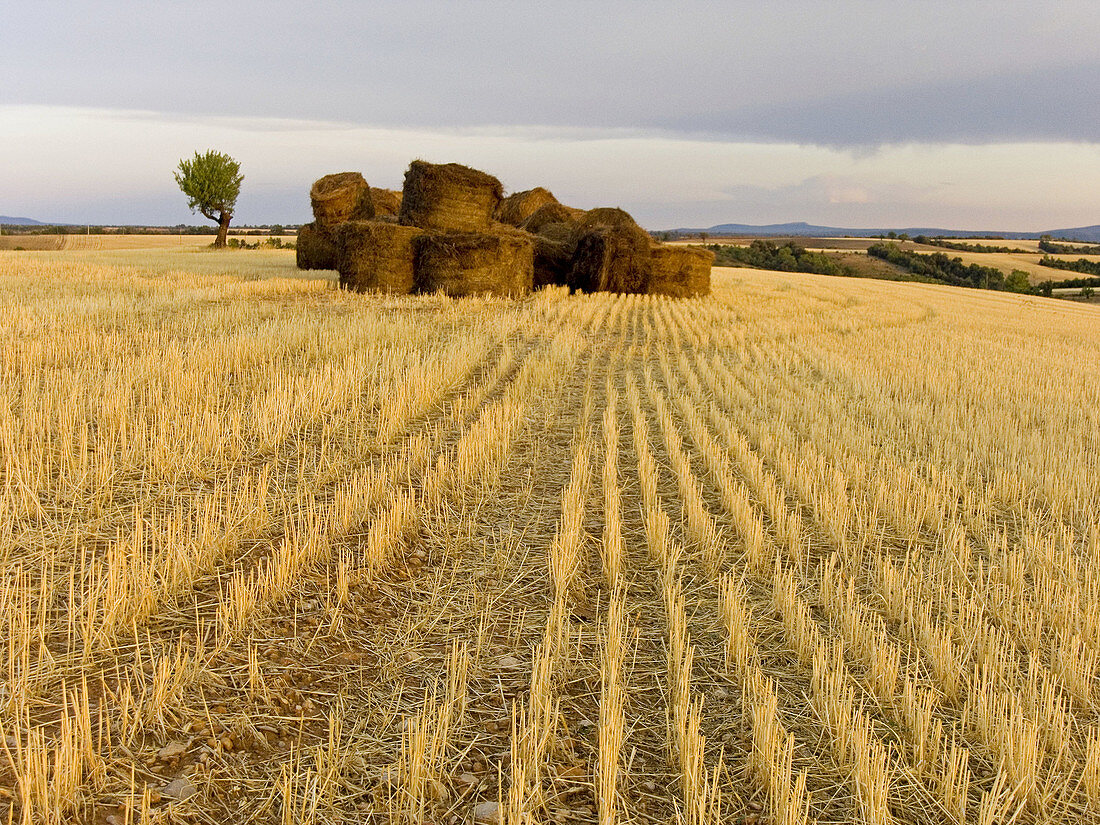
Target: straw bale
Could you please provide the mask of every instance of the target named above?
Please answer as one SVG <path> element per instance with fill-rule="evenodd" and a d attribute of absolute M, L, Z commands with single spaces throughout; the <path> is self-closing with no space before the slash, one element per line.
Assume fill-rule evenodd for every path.
<path fill-rule="evenodd" d="M 666 295 L 674 297 L 693 297 L 710 295 L 711 267 L 715 256 L 712 252 L 699 248 L 663 245 L 657 245 L 650 250 L 652 270 L 648 291 L 651 294 Z"/>
<path fill-rule="evenodd" d="M 514 231 L 482 233 L 426 233 L 414 239 L 415 257 L 416 291 L 431 293 L 439 291 L 453 297 L 481 294 L 516 297 L 529 293 L 533 287 L 533 241 L 521 233 Z"/>
<path fill-rule="evenodd" d="M 551 239 L 540 235 L 534 235 L 533 276 L 533 284 L 536 289 L 548 285 L 569 285 L 572 268 L 572 249 L 568 243 Z"/>
<path fill-rule="evenodd" d="M 573 246 L 568 243 L 568 232 L 564 237 L 552 238 L 530 232 L 507 224 L 494 221 L 490 233 L 510 235 L 531 244 L 533 248 L 533 281 L 535 289 L 549 284 L 566 285 L 572 264 Z"/>
<path fill-rule="evenodd" d="M 527 239 L 533 240 L 532 234 L 509 224 L 492 219 L 487 230 L 488 234 L 508 234 Z"/>
<path fill-rule="evenodd" d="M 583 236 L 594 230 L 602 228 L 618 228 L 641 229 L 632 217 L 624 209 L 604 207 L 586 211 L 573 222 L 573 237 L 575 244 Z"/>
<path fill-rule="evenodd" d="M 647 291 L 651 270 L 650 241 L 648 234 L 636 226 L 604 227 L 594 229 L 579 237 L 573 256 L 569 287 L 589 292 L 602 291 L 626 293 L 643 293 Z"/>
<path fill-rule="evenodd" d="M 402 193 L 396 190 L 384 189 L 372 187 L 370 190 L 372 203 L 374 208 L 374 217 L 391 216 L 395 216 L 399 213 L 402 199 Z"/>
<path fill-rule="evenodd" d="M 496 211 L 495 218 L 499 221 L 514 226 L 519 227 L 535 212 L 543 207 L 551 205 L 558 205 L 558 201 L 547 189 L 540 187 L 515 193 L 502 200 Z"/>
<path fill-rule="evenodd" d="M 573 238 L 574 225 L 571 223 L 549 223 L 541 226 L 537 234 L 541 237 L 564 244 L 572 251 L 575 246 Z"/>
<path fill-rule="evenodd" d="M 492 217 L 501 199 L 502 187 L 497 179 L 485 173 L 455 163 L 438 165 L 414 159 L 406 173 L 399 217 L 401 223 L 439 232 L 484 232 L 489 229 Z"/>
<path fill-rule="evenodd" d="M 322 227 L 331 229 L 348 220 L 364 220 L 374 216 L 374 207 L 371 199 L 369 186 L 361 174 L 357 172 L 344 172 L 327 175 L 317 180 L 311 188 L 310 196 L 315 222 Z"/>
<path fill-rule="evenodd" d="M 407 227 L 391 221 L 351 221 L 341 226 L 337 233 L 338 260 L 337 264 L 341 287 L 360 292 L 374 291 L 395 294 L 409 294 L 414 287 L 414 257 L 413 240 L 423 232 L 415 227 Z"/>
<path fill-rule="evenodd" d="M 545 226 L 553 224 L 567 224 L 571 226 L 576 219 L 585 213 L 567 207 L 555 202 L 544 205 L 529 215 L 518 227 L 526 231 L 539 234 Z"/>
<path fill-rule="evenodd" d="M 296 261 L 298 269 L 335 269 L 337 264 L 337 247 L 335 241 L 330 233 L 315 223 L 300 226 L 296 241 Z"/>

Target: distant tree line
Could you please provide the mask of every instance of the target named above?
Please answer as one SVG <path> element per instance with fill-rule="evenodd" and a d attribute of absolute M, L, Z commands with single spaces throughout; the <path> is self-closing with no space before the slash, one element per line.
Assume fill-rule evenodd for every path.
<path fill-rule="evenodd" d="M 1049 297 L 1053 295 L 1055 289 L 1065 290 L 1072 289 L 1081 289 L 1083 297 L 1091 298 L 1095 290 L 1100 288 L 1100 277 L 1086 277 L 1061 280 L 1056 282 L 1051 280 L 1043 281 L 1034 286 L 1033 293 Z"/>
<path fill-rule="evenodd" d="M 719 266 L 739 266 L 790 272 L 797 272 L 838 276 L 850 276 L 855 275 L 850 269 L 825 253 L 811 252 L 793 242 L 778 245 L 772 242 L 756 239 L 748 246 L 721 245 L 713 244 L 707 247 L 716 254 L 715 264 Z"/>
<path fill-rule="evenodd" d="M 1073 261 L 1054 258 L 1045 256 L 1039 260 L 1039 264 L 1051 268 L 1082 273 L 1087 275 L 1100 276 L 1100 262 L 1092 261 L 1083 258 Z M 1088 279 L 1078 279 L 1081 280 L 1090 280 Z"/>
<path fill-rule="evenodd" d="M 1030 254 L 1032 250 L 1015 247 L 968 243 L 948 240 L 943 238 L 920 235 L 913 238 L 914 242 L 926 245 L 931 245 L 956 251 L 980 253 Z"/>
<path fill-rule="evenodd" d="M 1091 255 L 1100 255 L 1100 246 L 1087 246 L 1060 244 L 1052 241 L 1049 236 L 1043 236 L 1040 240 L 1038 245 L 1041 251 L 1048 254 L 1068 254 Z"/>
<path fill-rule="evenodd" d="M 1017 269 L 1007 276 L 998 268 L 965 263 L 958 257 L 952 258 L 943 253 L 924 254 L 901 249 L 897 244 L 879 243 L 869 247 L 867 253 L 895 265 L 930 281 L 954 286 L 1028 293 L 1033 291 L 1026 272 Z"/>
<path fill-rule="evenodd" d="M 71 235 L 76 234 L 111 235 L 217 235 L 218 226 L 203 226 L 179 225 L 167 227 L 159 226 L 116 226 L 78 225 L 50 225 L 0 224 L 4 235 Z M 237 235 L 273 235 L 294 234 L 297 230 L 297 226 L 272 225 L 268 226 L 242 226 L 233 230 Z"/>
<path fill-rule="evenodd" d="M 1093 290 L 1100 288 L 1100 263 L 1083 260 L 1073 262 L 1044 257 L 1041 263 L 1057 268 L 1081 272 L 1094 276 L 1056 282 L 1047 280 L 1032 286 L 1027 272 L 1016 268 L 1007 275 L 999 268 L 964 263 L 962 259 L 942 253 L 921 253 L 902 249 L 895 243 L 875 243 L 868 248 L 867 254 L 887 262 L 907 273 L 912 280 L 963 287 L 1052 296 L 1057 288 L 1079 288 L 1091 295 Z M 782 271 L 853 277 L 860 277 L 860 273 L 828 253 L 812 252 L 793 242 L 779 244 L 758 238 L 747 246 L 710 244 L 707 248 L 716 254 L 715 264 L 719 266 L 737 266 Z"/>

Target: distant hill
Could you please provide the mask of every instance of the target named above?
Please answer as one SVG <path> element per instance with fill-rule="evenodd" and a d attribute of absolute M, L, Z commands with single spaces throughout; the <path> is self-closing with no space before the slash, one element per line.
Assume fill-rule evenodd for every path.
<path fill-rule="evenodd" d="M 1091 242 L 1100 242 L 1100 225 L 1095 225 L 1091 226 L 1056 230 L 1039 234 L 1047 234 L 1056 239 L 1073 240 L 1079 240 Z"/>
<path fill-rule="evenodd" d="M 13 225 L 23 225 L 27 226 L 38 225 L 45 225 L 43 222 L 24 217 L 13 217 L 0 215 L 0 224 Z"/>
<path fill-rule="evenodd" d="M 1100 242 L 1100 225 L 1035 232 L 1012 232 L 985 230 L 979 231 L 921 227 L 856 229 L 813 225 L 803 222 L 793 222 L 780 224 L 760 225 L 738 224 L 731 223 L 696 229 L 681 228 L 670 231 L 682 234 L 694 234 L 705 232 L 714 235 L 841 237 L 876 237 L 893 232 L 899 234 L 953 237 L 997 237 L 1009 240 L 1036 239 L 1043 235 L 1049 235 L 1055 239 Z"/>

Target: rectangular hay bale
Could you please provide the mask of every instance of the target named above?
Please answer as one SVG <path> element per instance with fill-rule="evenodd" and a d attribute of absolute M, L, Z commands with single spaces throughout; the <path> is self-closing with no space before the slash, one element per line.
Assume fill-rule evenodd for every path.
<path fill-rule="evenodd" d="M 374 209 L 374 218 L 385 216 L 397 216 L 400 210 L 402 198 L 401 191 L 372 187 L 370 189 L 371 199 Z"/>
<path fill-rule="evenodd" d="M 502 187 L 499 180 L 481 171 L 457 164 L 436 164 L 415 160 L 410 165 L 405 176 L 399 215 L 400 223 L 436 232 L 483 232 L 489 230 L 494 213 L 501 199 Z"/>
<path fill-rule="evenodd" d="M 710 294 L 711 267 L 715 256 L 709 250 L 687 247 L 660 245 L 651 250 L 652 273 L 650 282 L 649 293 L 674 297 L 698 297 Z"/>
<path fill-rule="evenodd" d="M 380 292 L 392 294 L 410 294 L 414 286 L 414 241 L 423 230 L 386 221 L 353 221 L 342 225 L 337 234 L 337 265 L 341 287 L 359 292 Z"/>
<path fill-rule="evenodd" d="M 625 226 L 613 227 L 603 226 L 580 235 L 573 256 L 569 287 L 587 292 L 605 291 L 622 293 L 641 294 L 647 291 L 651 273 L 650 238 L 645 231 L 637 227 Z"/>
<path fill-rule="evenodd" d="M 533 268 L 534 274 L 534 289 L 549 285 L 568 285 L 572 268 L 571 247 L 565 242 L 545 237 L 537 234 L 533 240 L 534 246 Z"/>
<path fill-rule="evenodd" d="M 300 226 L 296 241 L 296 264 L 299 269 L 308 270 L 324 270 L 337 269 L 337 249 L 335 240 L 330 233 L 316 223 Z"/>
<path fill-rule="evenodd" d="M 414 240 L 415 252 L 416 291 L 424 293 L 442 292 L 452 298 L 483 294 L 506 297 L 517 297 L 531 293 L 533 286 L 533 241 L 520 233 L 510 232 L 486 233 L 427 233 Z"/>

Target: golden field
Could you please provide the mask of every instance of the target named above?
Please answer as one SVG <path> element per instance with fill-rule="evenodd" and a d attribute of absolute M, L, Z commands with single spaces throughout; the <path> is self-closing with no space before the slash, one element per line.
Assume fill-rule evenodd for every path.
<path fill-rule="evenodd" d="M 968 243 L 1006 246 L 1024 249 L 1034 249 L 1034 253 L 996 253 L 959 251 L 927 244 L 921 244 L 910 241 L 887 241 L 897 244 L 900 248 L 925 254 L 940 253 L 952 258 L 959 258 L 965 263 L 996 268 L 1007 274 L 1017 269 L 1026 272 L 1033 285 L 1046 281 L 1059 282 L 1083 277 L 1081 273 L 1041 265 L 1039 261 L 1044 257 L 1073 261 L 1084 259 L 1100 264 L 1100 256 L 1094 255 L 1062 254 L 1046 255 L 1038 250 L 1038 241 L 957 239 Z M 865 254 L 868 247 L 882 241 L 878 239 L 856 238 L 762 238 L 775 243 L 785 243 L 792 241 L 811 252 L 821 252 L 839 255 Z M 746 246 L 756 239 L 744 237 L 722 240 L 709 239 L 707 243 L 728 243 L 734 245 Z M 687 239 L 670 243 L 687 245 L 700 243 L 699 239 Z"/>
<path fill-rule="evenodd" d="M 691 823 L 1100 823 L 1100 312 L 1093 306 L 976 290 L 747 270 L 715 270 L 712 298 L 688 300 L 543 291 L 523 301 L 362 296 L 338 291 L 328 273 L 299 274 L 292 252 L 113 251 L 0 254 L 0 609 L 2 625 L 0 820 L 18 823 Z"/>
<path fill-rule="evenodd" d="M 196 249 L 212 246 L 213 235 L 141 234 L 130 235 L 118 234 L 76 234 L 66 235 L 44 234 L 7 234 L 0 236 L 0 250 L 51 251 L 82 251 L 150 249 Z M 236 237 L 249 243 L 262 242 L 273 236 L 243 234 L 230 231 L 230 237 Z M 293 243 L 297 237 L 293 235 L 283 235 L 281 241 Z"/>
<path fill-rule="evenodd" d="M 953 258 L 960 257 L 964 263 L 994 267 L 1010 274 L 1015 268 L 1027 273 L 1032 284 L 1036 284 L 1046 281 L 1060 282 L 1088 276 L 1081 273 L 1042 265 L 1038 262 L 1044 257 L 1073 261 L 1084 259 L 1100 264 L 1100 256 L 1059 254 L 1046 256 L 1041 253 L 1029 254 L 1015 253 L 983 253 L 963 252 L 926 246 L 913 245 L 921 251 L 937 251 L 942 252 Z"/>

